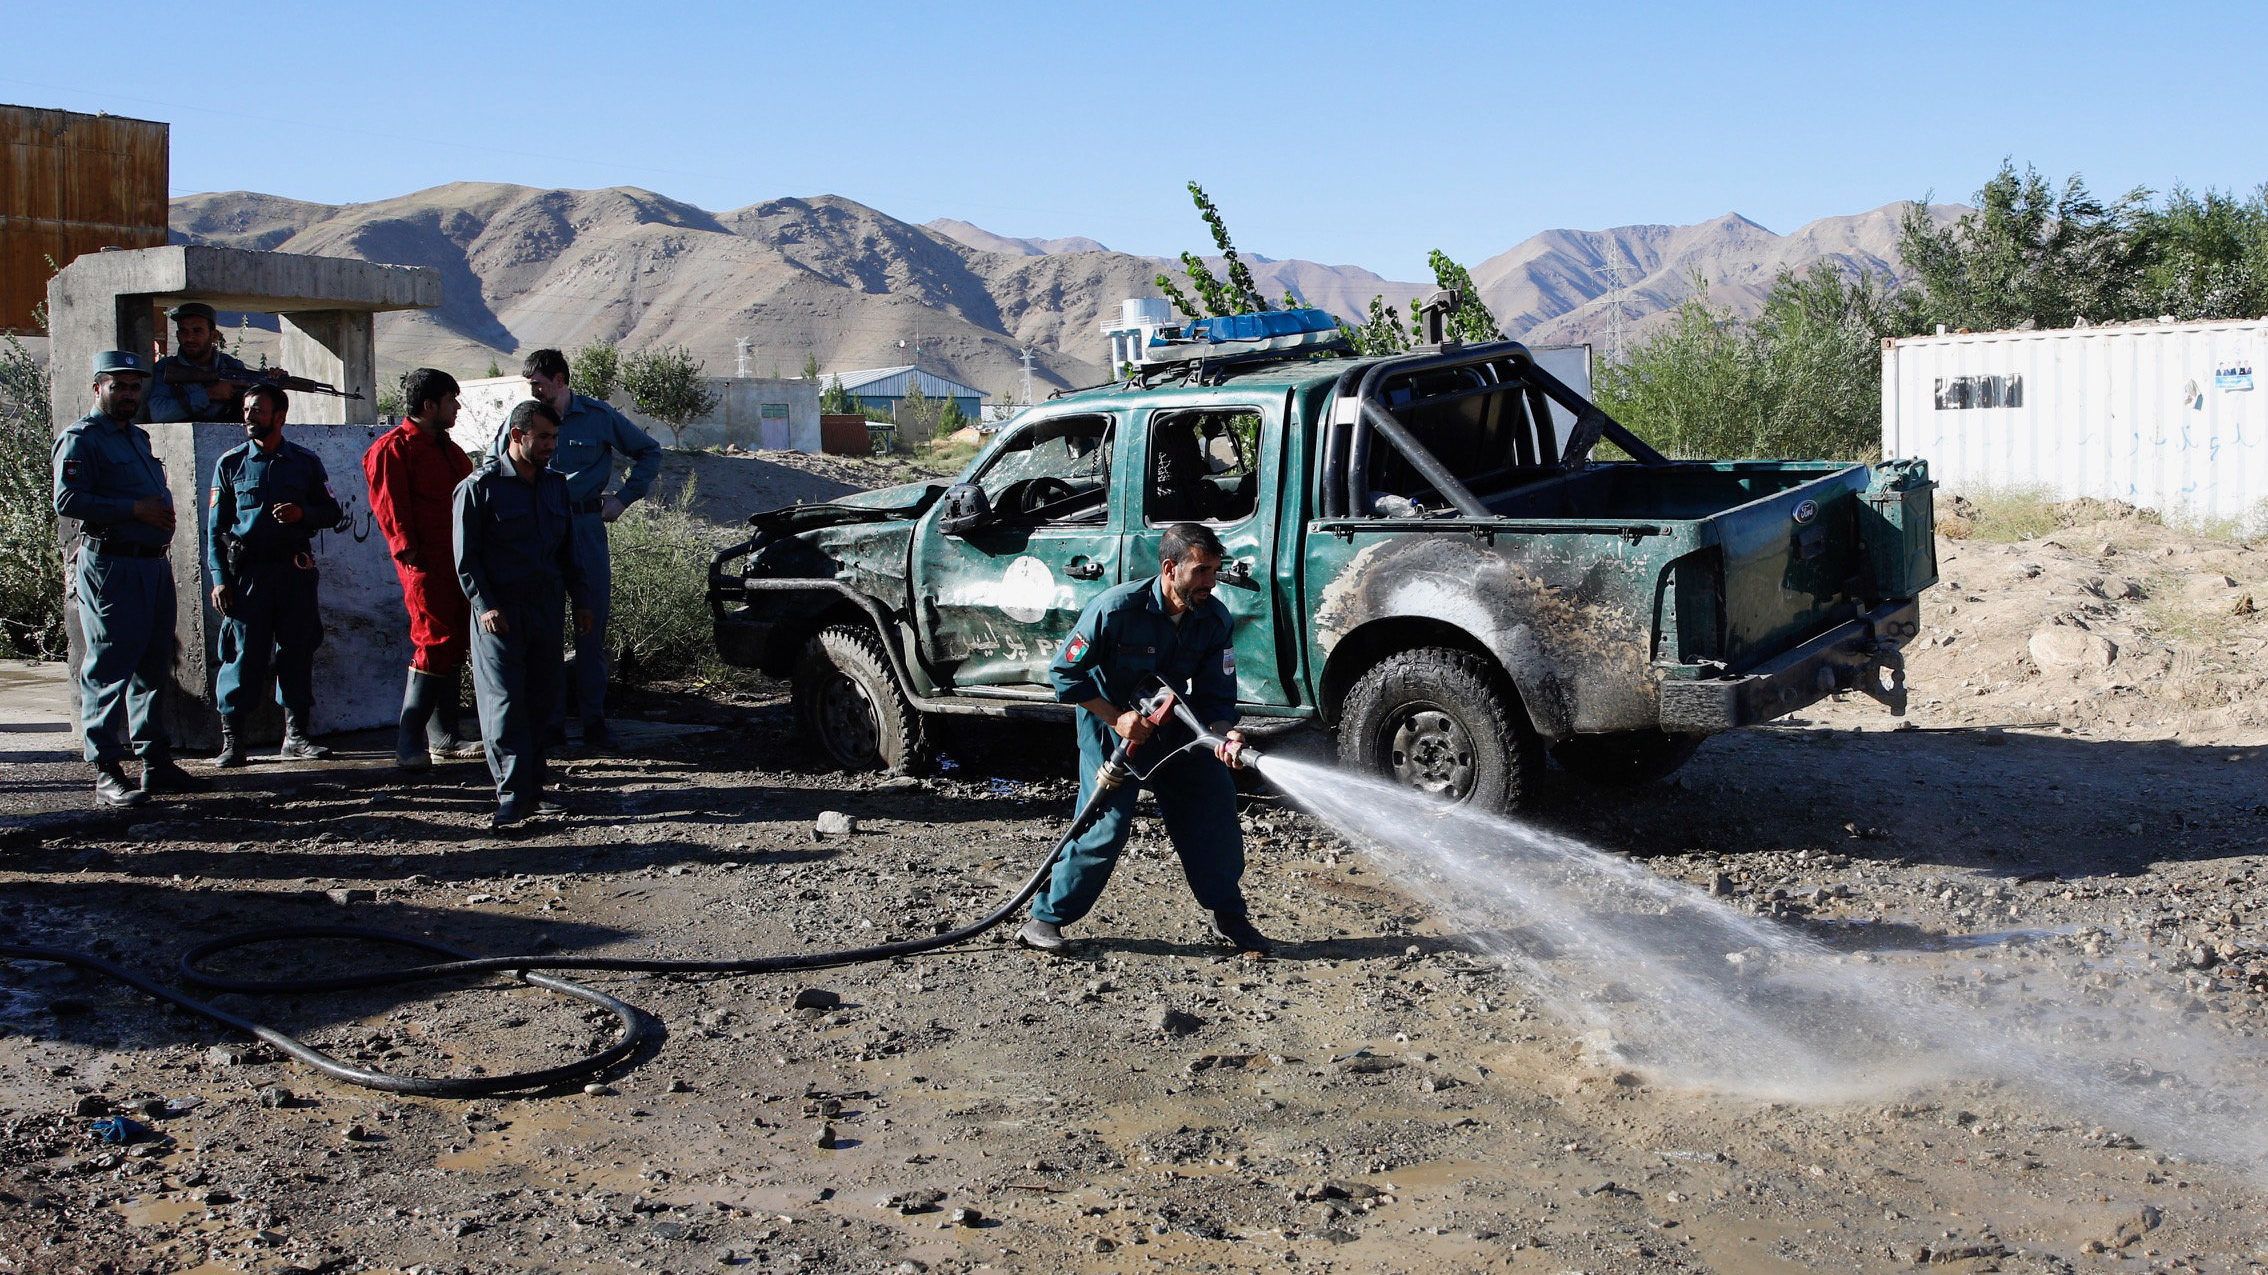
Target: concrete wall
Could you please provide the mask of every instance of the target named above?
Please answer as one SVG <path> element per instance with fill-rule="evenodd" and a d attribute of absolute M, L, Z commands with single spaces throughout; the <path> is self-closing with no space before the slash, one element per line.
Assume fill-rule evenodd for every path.
<path fill-rule="evenodd" d="M 405 671 L 410 657 L 407 616 L 389 554 L 372 521 L 361 457 L 382 430 L 374 425 L 293 425 L 286 426 L 286 438 L 316 452 L 326 467 L 333 491 L 347 515 L 346 528 L 314 537 L 325 637 L 315 665 L 316 707 L 312 726 L 319 733 L 380 727 L 397 720 Z M 243 441 L 242 427 L 222 424 L 169 423 L 147 426 L 181 518 L 170 558 L 176 586 L 181 646 L 175 694 L 169 698 L 169 725 L 176 744 L 190 749 L 218 745 L 218 717 L 213 705 L 221 621 L 208 600 L 213 584 L 203 561 L 204 528 L 214 471 L 220 456 Z M 271 706 L 253 720 L 254 740 L 280 736 L 280 712 Z"/>
<path fill-rule="evenodd" d="M 817 385 L 799 378 L 723 378 L 704 378 L 720 403 L 710 416 L 687 426 L 678 445 L 688 448 L 734 445 L 746 450 L 788 450 L 816 453 L 823 450 Z M 522 376 L 477 379 L 461 383 L 461 415 L 452 436 L 469 452 L 485 452 L 513 406 L 529 396 Z M 609 400 L 633 422 L 668 446 L 674 437 L 669 427 L 629 405 L 620 391 Z M 765 428 L 765 406 L 787 406 L 784 424 Z"/>

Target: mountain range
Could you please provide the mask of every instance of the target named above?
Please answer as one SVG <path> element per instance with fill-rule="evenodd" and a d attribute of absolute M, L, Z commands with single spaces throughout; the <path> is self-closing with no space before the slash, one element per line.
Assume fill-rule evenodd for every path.
<path fill-rule="evenodd" d="M 740 338 L 752 342 L 752 375 L 797 375 L 810 355 L 826 370 L 918 363 L 1002 398 L 1019 395 L 1027 348 L 1036 392 L 1103 381 L 1109 369 L 1098 326 L 1128 297 L 1155 296 L 1154 275 L 1179 272 L 1178 262 L 1113 251 L 1088 237 L 1012 238 L 948 218 L 917 226 L 842 197 L 783 198 L 716 213 L 639 188 L 570 190 L 463 181 L 372 203 L 327 205 L 250 192 L 200 193 L 171 201 L 173 240 L 428 266 L 442 274 L 444 304 L 434 311 L 380 316 L 377 345 L 386 371 L 427 363 L 473 376 L 523 350 L 608 340 L 628 349 L 683 344 L 717 373 L 733 371 Z M 1694 225 L 1546 231 L 1471 267 L 1476 286 L 1509 334 L 1539 345 L 1631 340 L 1645 333 L 1704 280 L 1714 303 L 1753 314 L 1778 271 L 1826 260 L 1840 270 L 1896 274 L 1900 202 L 1858 215 L 1821 219 L 1782 236 L 1734 213 Z M 1361 267 L 1247 255 L 1259 285 L 1272 300 L 1286 291 L 1345 317 L 1359 314 L 1375 294 L 1402 309 L 1434 285 L 1386 279 Z M 1933 205 L 1939 218 L 1962 210 Z"/>

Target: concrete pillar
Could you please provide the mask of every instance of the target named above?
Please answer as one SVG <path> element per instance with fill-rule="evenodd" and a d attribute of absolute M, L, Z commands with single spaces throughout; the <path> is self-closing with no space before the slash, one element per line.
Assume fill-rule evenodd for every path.
<path fill-rule="evenodd" d="M 294 394 L 289 418 L 295 423 L 324 424 L 376 424 L 376 363 L 374 347 L 374 315 L 367 311 L 327 310 L 282 313 L 280 364 L 291 373 L 364 395 L 359 401 L 316 394 Z"/>

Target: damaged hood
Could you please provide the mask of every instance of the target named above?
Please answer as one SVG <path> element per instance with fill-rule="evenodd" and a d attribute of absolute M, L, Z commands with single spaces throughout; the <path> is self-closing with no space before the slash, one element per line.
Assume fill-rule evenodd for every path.
<path fill-rule="evenodd" d="M 918 518 L 939 499 L 946 487 L 939 483 L 914 483 L 844 496 L 828 503 L 793 505 L 751 515 L 748 524 L 760 529 L 789 534 L 823 527 L 882 521 L 904 521 Z"/>

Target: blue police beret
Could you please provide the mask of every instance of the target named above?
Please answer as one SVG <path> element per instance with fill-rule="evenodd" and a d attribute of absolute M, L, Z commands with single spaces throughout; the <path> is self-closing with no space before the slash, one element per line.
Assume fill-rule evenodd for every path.
<path fill-rule="evenodd" d="M 91 360 L 93 374 L 97 376 L 113 373 L 132 373 L 146 376 L 150 373 L 146 361 L 139 355 L 131 351 L 113 350 L 96 353 Z"/>

